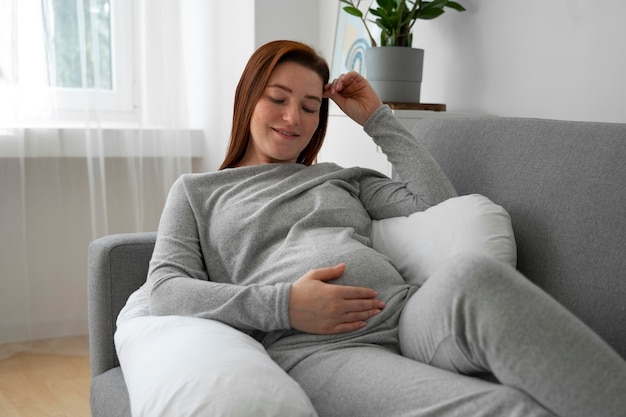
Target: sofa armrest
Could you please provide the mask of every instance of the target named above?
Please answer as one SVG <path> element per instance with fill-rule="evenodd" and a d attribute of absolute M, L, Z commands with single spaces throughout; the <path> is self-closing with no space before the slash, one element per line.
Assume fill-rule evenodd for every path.
<path fill-rule="evenodd" d="M 113 368 L 119 366 L 113 339 L 116 328 L 116 320 L 119 313 L 124 306 L 129 296 L 146 281 L 149 263 L 153 251 L 156 238 L 156 232 L 145 232 L 111 235 L 102 237 L 95 240 L 89 245 L 88 260 L 88 300 L 89 338 L 92 378 Z"/>

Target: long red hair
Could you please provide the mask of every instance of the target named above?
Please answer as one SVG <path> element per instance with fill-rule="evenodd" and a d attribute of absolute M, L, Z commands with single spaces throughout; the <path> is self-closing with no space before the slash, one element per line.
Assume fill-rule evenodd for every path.
<path fill-rule="evenodd" d="M 329 67 L 325 59 L 309 46 L 299 42 L 287 40 L 278 40 L 267 43 L 256 50 L 250 58 L 242 74 L 235 92 L 233 120 L 229 146 L 224 160 L 219 169 L 235 167 L 244 157 L 250 138 L 250 123 L 253 111 L 264 90 L 272 72 L 277 65 L 286 62 L 295 62 L 316 72 L 321 78 L 325 86 L 328 82 L 330 75 Z M 323 98 L 319 114 L 319 124 L 311 140 L 305 149 L 299 155 L 297 162 L 306 165 L 310 165 L 314 162 L 323 143 L 327 128 L 329 103 L 328 98 Z"/>

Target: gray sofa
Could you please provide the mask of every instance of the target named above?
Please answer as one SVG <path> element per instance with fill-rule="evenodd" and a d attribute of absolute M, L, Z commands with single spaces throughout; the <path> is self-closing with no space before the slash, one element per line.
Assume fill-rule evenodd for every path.
<path fill-rule="evenodd" d="M 622 357 L 626 357 L 626 125 L 513 118 L 466 118 L 460 119 L 426 119 L 418 122 L 413 132 L 425 142 L 461 195 L 475 193 L 483 194 L 507 209 L 511 216 L 518 247 L 518 269 L 582 319 L 613 347 Z M 130 294 L 144 282 L 156 233 L 137 233 L 107 236 L 96 240 L 89 247 L 89 323 L 92 379 L 91 402 L 93 416 L 130 416 L 128 396 L 113 344 L 116 317 Z"/>

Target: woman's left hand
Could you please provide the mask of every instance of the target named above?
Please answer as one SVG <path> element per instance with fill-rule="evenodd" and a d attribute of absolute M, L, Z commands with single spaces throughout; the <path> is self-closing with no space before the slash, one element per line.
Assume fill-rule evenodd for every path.
<path fill-rule="evenodd" d="M 371 114 L 379 107 L 383 104 L 377 93 L 365 78 L 357 72 L 353 71 L 346 74 L 343 74 L 333 81 L 325 86 L 324 91 L 324 95 L 334 101 L 340 108 L 343 112 L 359 124 L 363 126 Z"/>

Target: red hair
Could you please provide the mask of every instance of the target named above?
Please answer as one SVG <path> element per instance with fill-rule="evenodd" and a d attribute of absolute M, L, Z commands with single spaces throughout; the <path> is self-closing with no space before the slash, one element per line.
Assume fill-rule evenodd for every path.
<path fill-rule="evenodd" d="M 235 92 L 233 120 L 229 146 L 224 160 L 219 169 L 234 167 L 243 159 L 250 139 L 250 123 L 253 111 L 264 90 L 274 68 L 279 64 L 287 62 L 294 62 L 314 71 L 321 77 L 324 86 L 328 83 L 330 75 L 328 64 L 316 51 L 309 46 L 300 42 L 285 40 L 279 40 L 267 43 L 256 50 L 250 58 L 242 74 Z M 325 136 L 328 120 L 328 111 L 329 105 L 328 98 L 323 98 L 319 114 L 319 124 L 308 145 L 297 158 L 297 162 L 308 166 L 314 162 L 321 147 Z"/>

